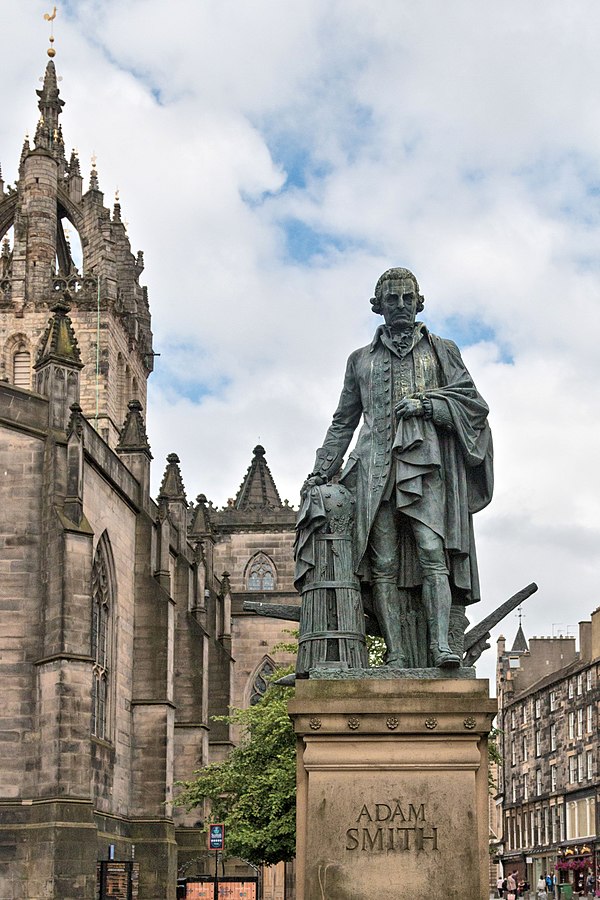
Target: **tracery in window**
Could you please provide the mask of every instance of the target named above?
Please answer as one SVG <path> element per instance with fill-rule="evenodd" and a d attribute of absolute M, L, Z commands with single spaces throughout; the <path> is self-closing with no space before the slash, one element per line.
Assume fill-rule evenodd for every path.
<path fill-rule="evenodd" d="M 93 669 L 92 698 L 92 734 L 103 739 L 108 738 L 108 723 L 111 650 L 111 627 L 114 605 L 113 580 L 111 574 L 111 556 L 109 539 L 105 532 L 98 543 L 92 567 L 92 612 L 91 635 L 91 655 L 94 662 Z"/>
<path fill-rule="evenodd" d="M 276 576 L 275 567 L 272 561 L 267 555 L 261 552 L 257 554 L 251 559 L 246 571 L 246 578 L 247 590 L 252 591 L 270 591 L 275 590 L 276 582 Z"/>
<path fill-rule="evenodd" d="M 256 672 L 252 683 L 250 697 L 250 705 L 254 705 L 260 701 L 267 688 L 269 679 L 273 674 L 275 670 L 275 666 L 272 660 L 266 657 Z"/>

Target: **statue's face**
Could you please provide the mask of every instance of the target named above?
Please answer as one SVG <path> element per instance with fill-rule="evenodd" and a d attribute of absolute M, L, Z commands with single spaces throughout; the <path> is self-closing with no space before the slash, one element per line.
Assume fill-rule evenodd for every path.
<path fill-rule="evenodd" d="M 383 315 L 386 323 L 391 329 L 403 329 L 414 325 L 418 300 L 416 286 L 410 277 L 385 281 L 383 285 L 381 302 Z"/>

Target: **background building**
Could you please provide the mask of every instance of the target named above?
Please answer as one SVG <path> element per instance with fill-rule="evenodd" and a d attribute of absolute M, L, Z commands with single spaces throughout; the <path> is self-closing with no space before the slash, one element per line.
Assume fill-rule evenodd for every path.
<path fill-rule="evenodd" d="M 6 900 L 21 898 L 95 898 L 99 862 L 123 863 L 125 877 L 139 879 L 139 896 L 152 900 L 174 899 L 177 874 L 207 869 L 202 809 L 188 814 L 172 808 L 174 784 L 208 762 L 222 758 L 236 738 L 228 725 L 211 722 L 212 715 L 226 713 L 230 704 L 253 703 L 277 659 L 270 648 L 285 636 L 285 625 L 242 612 L 244 595 L 277 594 L 280 602 L 297 602 L 292 582 L 293 509 L 281 502 L 261 447 L 257 447 L 239 494 L 225 510 L 215 510 L 203 495 L 188 504 L 177 455 L 169 455 L 157 502 L 149 496 L 151 454 L 145 429 L 146 383 L 154 358 L 147 291 L 140 283 L 144 255 L 132 253 L 118 200 L 107 209 L 94 163 L 86 191 L 75 151 L 67 156 L 59 119 L 63 105 L 53 60 L 49 61 L 38 97 L 39 119 L 33 144 L 25 139 L 14 187 L 0 179 L 0 500 L 0 896 Z M 275 882 L 272 900 L 284 898 Z M 243 861 L 231 862 L 232 869 L 243 871 Z"/>
<path fill-rule="evenodd" d="M 504 637 L 498 639 L 497 686 L 499 706 L 498 723 L 503 761 L 500 772 L 498 804 L 501 808 L 501 834 L 498 840 L 498 850 L 505 873 L 514 868 L 534 886 L 541 873 L 555 873 L 559 881 L 571 881 L 579 890 L 590 873 L 596 886 L 600 886 L 600 842 L 597 817 L 598 797 L 598 694 L 600 655 L 600 610 L 595 610 L 590 620 L 579 624 L 579 651 L 574 637 L 533 637 L 527 642 L 520 626 L 512 650 L 506 650 Z"/>

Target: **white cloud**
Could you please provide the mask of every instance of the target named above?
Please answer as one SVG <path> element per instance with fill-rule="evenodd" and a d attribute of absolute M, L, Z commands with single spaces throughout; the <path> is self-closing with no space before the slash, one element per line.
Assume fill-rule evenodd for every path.
<path fill-rule="evenodd" d="M 158 2 L 154 0 L 71 0 L 55 21 L 65 140 L 80 149 L 85 174 L 93 150 L 107 201 L 118 184 L 134 250 L 144 249 L 158 360 L 150 384 L 149 427 L 158 485 L 166 452 L 178 451 L 189 496 L 204 492 L 219 505 L 235 493 L 260 439 L 282 495 L 294 501 L 336 404 L 347 354 L 370 340 L 375 324 L 368 302 L 375 280 L 387 265 L 406 264 L 415 270 L 427 299 L 425 318 L 442 335 L 459 322 L 483 328 L 487 339 L 466 349 L 465 358 L 492 410 L 497 459 L 495 501 L 477 518 L 484 599 L 475 620 L 532 579 L 541 589 L 526 605 L 525 633 L 550 633 L 552 622 L 585 618 L 596 604 L 600 481 L 595 460 L 599 455 L 600 207 L 599 9 L 593 0 L 490 4 L 351 0 Z M 34 0 L 0 6 L 4 66 L 0 153 L 5 180 L 14 179 L 24 132 L 36 126 L 35 89 L 44 64 L 46 6 Z M 289 222 L 304 225 L 315 254 L 303 260 Z M 511 641 L 517 620 L 501 626 Z"/>

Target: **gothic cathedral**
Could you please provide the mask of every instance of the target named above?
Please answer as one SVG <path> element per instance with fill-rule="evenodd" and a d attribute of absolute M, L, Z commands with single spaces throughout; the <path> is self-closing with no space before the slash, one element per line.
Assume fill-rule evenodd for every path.
<path fill-rule="evenodd" d="M 151 453 L 145 427 L 147 384 L 154 358 L 147 289 L 139 283 L 144 267 L 142 252 L 132 253 L 118 200 L 107 209 L 94 162 L 86 191 L 76 152 L 66 155 L 60 119 L 63 106 L 53 59 L 49 60 L 38 96 L 39 120 L 32 145 L 25 139 L 14 187 L 0 179 L 0 596 L 0 898 L 91 900 L 102 895 L 102 872 L 109 861 L 126 863 L 144 900 L 175 900 L 177 876 L 202 870 L 206 842 L 202 808 L 188 814 L 173 807 L 174 784 L 205 764 L 223 757 L 236 739 L 231 727 L 211 717 L 257 700 L 276 661 L 271 649 L 282 637 L 285 624 L 246 613 L 242 602 L 249 597 L 294 604 L 292 546 L 295 511 L 280 499 L 261 446 L 256 447 L 240 490 L 224 509 L 217 509 L 202 495 L 188 503 L 177 455 L 170 453 L 157 501 L 150 496 Z"/>

